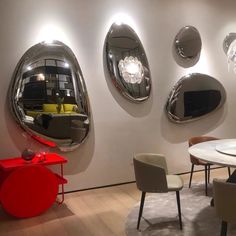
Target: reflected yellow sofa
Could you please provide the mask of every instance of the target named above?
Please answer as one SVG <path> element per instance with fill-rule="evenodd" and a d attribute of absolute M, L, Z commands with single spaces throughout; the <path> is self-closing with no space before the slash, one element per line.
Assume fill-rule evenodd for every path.
<path fill-rule="evenodd" d="M 79 112 L 78 110 L 78 106 L 75 104 L 61 104 L 61 109 L 59 113 L 58 110 L 58 104 L 43 104 L 43 109 L 42 111 L 38 111 L 28 110 L 26 111 L 26 115 L 30 116 L 35 118 L 38 114 L 71 114 L 75 114 Z"/>

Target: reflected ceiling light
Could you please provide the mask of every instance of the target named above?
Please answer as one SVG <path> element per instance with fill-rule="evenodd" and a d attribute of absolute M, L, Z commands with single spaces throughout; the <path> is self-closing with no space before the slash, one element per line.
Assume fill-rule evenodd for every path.
<path fill-rule="evenodd" d="M 136 57 L 128 56 L 130 57 L 125 57 L 124 60 L 121 59 L 118 64 L 119 72 L 123 79 L 128 83 L 134 84 L 136 83 L 140 84 L 142 81 L 144 77 L 144 71 L 142 63 L 139 61 L 137 57 Z"/>
<path fill-rule="evenodd" d="M 31 66 L 27 66 L 27 68 L 25 68 L 29 71 L 33 69 L 32 68 Z"/>
<path fill-rule="evenodd" d="M 65 62 L 64 65 L 64 67 L 69 68 L 69 64 Z"/>
<path fill-rule="evenodd" d="M 44 74 L 41 73 L 37 75 L 37 81 L 44 81 L 45 79 L 45 78 Z"/>
<path fill-rule="evenodd" d="M 54 43 L 54 39 L 49 39 L 51 38 L 47 39 L 43 41 L 44 43 L 49 45 Z"/>

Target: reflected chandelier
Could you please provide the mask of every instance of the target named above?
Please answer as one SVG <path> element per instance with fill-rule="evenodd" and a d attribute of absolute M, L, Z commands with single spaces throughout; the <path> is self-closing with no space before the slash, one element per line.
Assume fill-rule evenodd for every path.
<path fill-rule="evenodd" d="M 139 61 L 137 57 L 128 56 L 124 58 L 124 60 L 121 59 L 118 64 L 119 72 L 123 79 L 128 83 L 134 84 L 136 83 L 140 84 L 142 81 L 144 77 L 144 71 L 142 63 Z"/>

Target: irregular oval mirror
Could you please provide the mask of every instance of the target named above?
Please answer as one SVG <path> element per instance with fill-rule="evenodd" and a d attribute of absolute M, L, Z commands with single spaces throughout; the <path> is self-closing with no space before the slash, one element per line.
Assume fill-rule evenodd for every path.
<path fill-rule="evenodd" d="M 111 27 L 107 35 L 105 42 L 106 55 L 107 67 L 111 78 L 113 83 L 120 93 L 130 100 L 134 102 L 141 102 L 145 100 L 149 97 L 151 89 L 151 81 L 149 67 L 146 55 L 143 47 L 138 37 L 131 27 L 125 24 L 118 24 L 114 23 Z"/>
<path fill-rule="evenodd" d="M 30 48 L 23 56 L 18 64 L 14 74 L 9 92 L 11 109 L 14 116 L 18 122 L 28 133 L 39 141 L 50 146 L 58 146 L 61 150 L 66 151 L 72 150 L 79 146 L 84 140 L 88 134 L 89 130 L 89 104 L 84 80 L 78 63 L 71 49 L 64 44 L 58 41 L 54 41 L 51 43 L 40 43 Z"/>
<path fill-rule="evenodd" d="M 230 44 L 231 46 L 233 42 L 236 41 L 236 33 L 229 33 L 225 38 L 223 42 L 223 49 L 226 54 L 227 54 L 230 48 Z"/>
<path fill-rule="evenodd" d="M 185 76 L 179 80 L 172 90 L 170 94 L 166 105 L 166 109 L 168 117 L 171 120 L 178 123 L 190 121 L 197 119 L 217 109 L 223 105 L 225 101 L 226 97 L 225 89 L 224 88 L 219 81 L 207 75 L 198 73 L 194 73 Z"/>
<path fill-rule="evenodd" d="M 178 33 L 175 38 L 174 43 L 174 53 L 175 51 L 174 57 L 177 63 L 181 66 L 185 67 L 190 67 L 194 65 L 199 61 L 202 44 L 200 35 L 198 31 L 195 27 L 191 26 L 184 26 Z"/>
<path fill-rule="evenodd" d="M 230 68 L 230 64 L 232 61 L 233 65 L 233 69 L 236 74 L 236 33 L 229 33 L 225 38 L 223 42 L 223 49 L 226 55 L 227 55 L 228 67 L 229 68 Z"/>

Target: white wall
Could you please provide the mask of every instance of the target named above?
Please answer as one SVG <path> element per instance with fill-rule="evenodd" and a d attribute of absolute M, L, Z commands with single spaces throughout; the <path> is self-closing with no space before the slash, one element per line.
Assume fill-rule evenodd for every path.
<path fill-rule="evenodd" d="M 11 77 L 18 61 L 27 49 L 45 38 L 45 32 L 48 36 L 52 32 L 57 39 L 67 44 L 74 52 L 82 69 L 90 99 L 92 114 L 92 128 L 88 140 L 76 151 L 64 154 L 69 160 L 65 170 L 69 183 L 66 190 L 73 190 L 118 183 L 134 180 L 132 161 L 132 155 L 136 152 L 153 152 L 162 153 L 166 155 L 170 171 L 174 173 L 189 171 L 190 165 L 187 150 L 187 140 L 190 136 L 209 134 L 220 137 L 234 138 L 236 134 L 235 120 L 236 116 L 236 101 L 235 96 L 236 76 L 232 71 L 228 72 L 226 57 L 222 49 L 222 43 L 225 36 L 230 32 L 236 32 L 236 2 L 227 0 L 198 1 L 194 0 L 122 0 L 118 1 L 104 0 L 51 0 L 34 1 L 30 0 L 0 0 L 0 74 L 1 78 L 0 89 L 0 104 L 1 108 L 0 125 L 0 158 L 6 158 L 20 155 L 21 151 L 30 144 L 25 144 L 29 141 L 24 137 L 20 128 L 16 126 L 10 115 L 6 97 Z M 152 93 L 150 99 L 142 104 L 134 104 L 125 99 L 114 89 L 109 80 L 105 79 L 103 64 L 103 53 L 104 39 L 111 24 L 119 13 L 125 14 L 128 18 L 128 22 L 135 30 L 143 43 L 150 65 L 152 80 Z M 176 82 L 188 72 L 200 72 L 209 74 L 219 80 L 225 87 L 227 94 L 227 100 L 224 107 L 205 118 L 191 123 L 178 125 L 168 121 L 164 112 L 165 103 L 171 89 Z M 184 25 L 194 25 L 199 31 L 202 38 L 203 47 L 199 63 L 194 68 L 184 69 L 177 65 L 173 58 L 171 48 L 175 36 Z"/>

